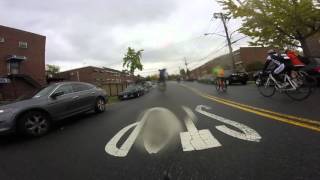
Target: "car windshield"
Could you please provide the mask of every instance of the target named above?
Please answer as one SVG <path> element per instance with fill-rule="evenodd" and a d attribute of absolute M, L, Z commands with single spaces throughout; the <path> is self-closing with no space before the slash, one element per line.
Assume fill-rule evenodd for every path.
<path fill-rule="evenodd" d="M 124 90 L 127 91 L 131 91 L 136 89 L 136 86 L 129 86 Z"/>

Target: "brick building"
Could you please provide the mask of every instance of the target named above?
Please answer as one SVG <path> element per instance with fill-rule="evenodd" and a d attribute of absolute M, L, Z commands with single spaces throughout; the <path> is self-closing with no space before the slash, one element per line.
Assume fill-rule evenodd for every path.
<path fill-rule="evenodd" d="M 134 83 L 136 79 L 135 77 L 126 73 L 116 70 L 108 68 L 102 68 L 90 66 L 86 66 L 88 67 L 84 67 L 70 70 L 58 73 L 54 78 L 57 79 L 65 80 L 70 81 L 77 81 L 86 82 L 97 85 L 98 86 L 106 90 L 109 95 L 116 95 L 120 92 L 125 88 L 126 88 L 128 84 Z"/>
<path fill-rule="evenodd" d="M 266 59 L 267 51 L 271 48 L 265 47 L 241 47 L 241 48 L 233 52 L 234 57 L 237 71 L 243 71 L 247 70 L 247 68 L 253 64 L 263 64 L 265 61 L 265 57 Z M 230 72 L 232 65 L 232 61 L 228 53 L 215 58 L 209 61 L 203 65 L 194 69 L 190 72 L 190 77 L 193 79 L 207 78 L 211 76 L 212 67 L 213 68 L 217 66 L 221 66 L 225 69 L 227 73 Z"/>
<path fill-rule="evenodd" d="M 39 88 L 45 84 L 45 49 L 46 37 L 44 36 L 0 25 L 0 100 L 6 99 L 7 100 L 14 99 L 31 91 L 33 91 Z"/>

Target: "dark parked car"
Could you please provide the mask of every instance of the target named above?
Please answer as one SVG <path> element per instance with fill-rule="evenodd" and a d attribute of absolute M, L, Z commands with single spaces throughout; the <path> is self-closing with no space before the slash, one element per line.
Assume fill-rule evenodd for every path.
<path fill-rule="evenodd" d="M 245 83 L 246 85 L 249 78 L 248 73 L 244 72 L 235 72 L 237 73 L 232 73 L 228 78 L 227 76 L 227 80 L 229 84 L 230 85 L 234 83 L 240 83 L 245 85 Z"/>
<path fill-rule="evenodd" d="M 317 82 L 319 86 L 320 84 L 320 58 L 314 58 L 314 60 L 313 58 L 307 66 L 306 65 L 305 71 L 310 75 L 316 79 L 317 79 Z"/>
<path fill-rule="evenodd" d="M 118 97 L 120 100 L 132 98 L 142 96 L 144 93 L 144 88 L 142 86 L 138 85 L 131 85 L 127 87 L 123 92 L 119 93 Z"/>
<path fill-rule="evenodd" d="M 36 136 L 40 136 L 46 134 L 49 130 L 53 122 L 60 120 L 73 115 L 93 110 L 98 113 L 105 111 L 105 105 L 108 100 L 105 91 L 90 84 L 78 82 L 60 82 L 48 86 L 40 90 L 32 95 L 21 100 L 0 106 L 0 132 L 4 132 L 17 131 L 27 135 Z"/>

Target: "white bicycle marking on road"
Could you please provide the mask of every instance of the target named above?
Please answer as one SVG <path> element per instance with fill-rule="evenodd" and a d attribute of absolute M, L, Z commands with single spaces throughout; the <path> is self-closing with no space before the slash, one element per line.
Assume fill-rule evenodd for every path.
<path fill-rule="evenodd" d="M 256 131 L 249 127 L 243 124 L 230 120 L 214 114 L 207 112 L 201 109 L 205 109 L 207 110 L 211 109 L 210 107 L 202 105 L 198 105 L 195 110 L 199 113 L 204 115 L 221 122 L 232 126 L 238 129 L 243 132 L 238 132 L 229 128 L 224 125 L 216 126 L 216 130 L 217 129 L 222 132 L 233 137 L 244 140 L 258 142 L 262 139 L 261 137 Z"/>
<path fill-rule="evenodd" d="M 108 154 L 119 157 L 125 157 L 128 153 L 141 132 L 143 131 L 142 137 L 144 142 L 143 144 L 148 154 L 157 153 L 167 145 L 175 134 L 180 132 L 180 138 L 183 151 L 189 151 L 202 150 L 222 146 L 218 140 L 212 135 L 209 129 L 198 130 L 195 125 L 197 118 L 190 108 L 182 106 L 182 109 L 186 112 L 187 116 L 183 119 L 186 126 L 187 132 L 181 132 L 181 127 L 178 118 L 168 109 L 160 107 L 151 108 L 144 112 L 140 121 L 130 124 L 119 131 L 105 146 L 105 150 Z M 214 126 L 220 131 L 228 135 L 242 140 L 258 142 L 263 138 L 253 129 L 245 125 L 220 116 L 208 112 L 203 110 L 204 109 L 208 110 L 212 108 L 204 105 L 198 105 L 195 109 L 195 111 L 210 118 L 234 127 L 240 130 L 241 132 L 233 130 L 224 125 Z M 124 135 L 127 132 L 134 127 L 134 129 L 129 136 L 121 146 L 119 149 L 116 145 Z"/>
<path fill-rule="evenodd" d="M 145 148 L 149 154 L 156 153 L 162 149 L 169 142 L 173 136 L 176 130 L 180 130 L 181 128 L 177 122 L 179 122 L 176 116 L 172 112 L 167 109 L 159 107 L 148 109 L 148 110 L 144 112 L 142 117 L 140 121 L 134 123 L 129 125 L 122 129 L 109 141 L 105 147 L 105 151 L 109 154 L 115 156 L 121 157 L 125 157 L 131 148 L 141 131 L 145 124 L 148 129 L 143 135 Z M 119 149 L 117 146 L 117 144 L 123 135 L 133 127 L 136 127 L 127 139 Z M 158 128 L 160 124 L 166 124 L 167 128 L 165 131 L 162 127 Z M 169 118 L 167 119 L 160 119 L 162 118 Z M 171 122 L 169 126 L 168 121 Z"/>
<path fill-rule="evenodd" d="M 127 126 L 119 131 L 107 144 L 105 147 L 105 151 L 109 154 L 115 156 L 121 157 L 125 157 L 129 151 L 133 144 L 135 140 L 138 135 L 141 128 L 141 122 L 137 122 Z M 120 148 L 117 148 L 116 144 L 117 144 L 121 137 L 130 129 L 138 125 L 140 125 L 139 128 L 137 126 L 135 129 L 130 135 L 129 137 L 123 144 Z"/>
<path fill-rule="evenodd" d="M 183 110 L 187 113 L 187 117 L 183 118 L 188 132 L 184 132 L 180 133 L 181 142 L 183 149 L 183 151 L 190 151 L 207 149 L 221 146 L 221 145 L 218 140 L 214 138 L 210 131 L 208 129 L 198 130 L 195 125 L 194 122 L 196 121 L 196 117 L 195 115 L 190 108 L 182 106 Z"/>
<path fill-rule="evenodd" d="M 143 137 L 144 145 L 145 148 L 149 154 L 156 153 L 157 153 L 167 145 L 173 137 L 174 135 L 178 134 L 181 130 L 181 125 L 177 117 L 172 112 L 165 108 L 162 108 L 158 107 L 156 108 L 152 108 L 152 109 L 149 114 L 146 118 L 145 127 L 144 126 L 142 137 Z"/>

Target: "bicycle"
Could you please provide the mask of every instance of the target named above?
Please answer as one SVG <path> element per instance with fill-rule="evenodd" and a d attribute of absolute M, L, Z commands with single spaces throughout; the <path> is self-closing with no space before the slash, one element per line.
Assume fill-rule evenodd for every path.
<path fill-rule="evenodd" d="M 309 97 L 310 96 L 312 91 L 311 86 L 306 79 L 306 76 L 297 74 L 299 75 L 296 78 L 292 79 L 287 73 L 283 74 L 284 83 L 280 83 L 275 79 L 271 73 L 270 73 L 266 76 L 265 74 L 261 73 L 260 73 L 256 83 L 258 87 L 260 94 L 266 97 L 270 97 L 274 95 L 276 91 L 279 91 L 280 93 L 285 92 L 285 94 L 289 97 L 294 100 L 300 101 L 305 99 Z"/>
<path fill-rule="evenodd" d="M 226 78 L 216 78 L 215 81 L 215 86 L 217 91 L 220 92 L 226 92 L 227 90 L 227 83 L 225 79 Z"/>
<path fill-rule="evenodd" d="M 301 77 L 305 78 L 306 82 L 312 87 L 312 91 L 317 85 L 317 79 L 314 77 L 310 75 L 304 70 L 302 69 L 304 68 L 299 67 L 295 68 L 291 71 L 295 74 L 295 78 L 292 79 L 298 78 L 302 78 Z"/>

